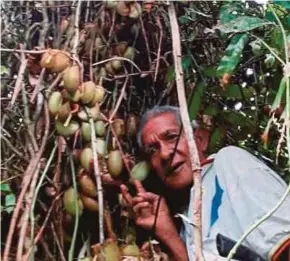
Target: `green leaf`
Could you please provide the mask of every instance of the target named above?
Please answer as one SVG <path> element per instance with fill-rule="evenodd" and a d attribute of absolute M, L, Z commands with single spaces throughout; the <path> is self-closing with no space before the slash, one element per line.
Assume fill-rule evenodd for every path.
<path fill-rule="evenodd" d="M 208 106 L 204 111 L 203 114 L 205 115 L 216 116 L 219 112 L 219 107 L 216 105 L 212 105 Z"/>
<path fill-rule="evenodd" d="M 178 18 L 180 24 L 185 24 L 192 19 L 189 19 L 191 18 L 186 15 L 184 15 L 180 17 L 179 16 L 179 20 Z"/>
<path fill-rule="evenodd" d="M 279 89 L 276 96 L 274 101 L 271 107 L 272 112 L 273 111 L 279 107 L 281 103 L 282 97 L 284 93 L 286 86 L 286 81 L 289 80 L 288 77 L 284 76 L 281 80 L 280 82 Z"/>
<path fill-rule="evenodd" d="M 258 57 L 259 56 L 263 55 L 264 52 L 263 51 L 264 49 L 262 44 L 261 41 L 255 40 L 251 42 L 248 44 L 252 47 L 252 51 L 254 55 Z"/>
<path fill-rule="evenodd" d="M 11 213 L 13 211 L 15 204 L 16 199 L 15 196 L 11 190 L 8 184 L 6 183 L 1 183 L 0 190 L 1 188 L 1 194 L 2 192 L 5 196 L 4 206 L 2 205 L 3 203 L 3 201 L 1 202 L 1 212 L 4 211 L 8 212 L 6 213 Z"/>
<path fill-rule="evenodd" d="M 290 9 L 290 1 L 284 0 L 272 0 L 273 3 L 280 5 L 287 9 Z"/>
<path fill-rule="evenodd" d="M 2 193 L 6 194 L 7 193 L 11 193 L 11 190 L 8 184 L 6 183 L 1 183 L 0 189 Z"/>
<path fill-rule="evenodd" d="M 275 62 L 275 57 L 270 53 L 271 54 L 266 54 L 266 58 L 265 58 L 264 62 L 266 66 L 266 68 L 272 68 L 274 66 Z"/>
<path fill-rule="evenodd" d="M 225 24 L 237 18 L 240 13 L 243 12 L 243 5 L 242 3 L 238 1 L 234 1 L 234 2 L 227 3 L 223 5 L 220 9 L 219 17 L 220 23 L 221 24 Z"/>
<path fill-rule="evenodd" d="M 286 105 L 280 117 L 280 120 L 283 119 L 285 120 L 286 118 L 286 111 L 287 105 Z"/>
<path fill-rule="evenodd" d="M 217 69 L 215 67 L 211 66 L 205 66 L 202 71 L 204 76 L 211 77 L 216 77 L 217 75 Z"/>
<path fill-rule="evenodd" d="M 224 136 L 225 130 L 219 127 L 215 128 L 210 138 L 209 144 L 207 150 L 210 153 L 214 152 L 221 144 L 223 136 Z"/>
<path fill-rule="evenodd" d="M 188 107 L 189 107 L 189 112 L 190 120 L 194 120 L 195 119 L 200 108 L 201 101 L 205 90 L 205 85 L 203 82 L 199 82 L 196 87 L 193 95 L 194 95 L 191 101 L 191 102 Z"/>
<path fill-rule="evenodd" d="M 243 115 L 238 112 L 230 111 L 227 111 L 223 112 L 223 117 L 224 121 L 228 123 L 229 124 L 233 125 L 233 127 L 237 128 L 238 125 L 242 126 L 240 127 L 251 128 L 255 126 L 255 123 L 253 119 L 248 118 L 248 117 Z"/>
<path fill-rule="evenodd" d="M 290 16 L 286 13 L 289 12 L 283 5 L 277 5 L 278 3 L 277 1 L 276 4 L 268 4 L 265 13 L 265 19 L 266 19 L 273 22 L 277 24 L 277 21 L 270 7 L 272 7 L 282 23 L 285 30 L 288 29 L 289 31 L 290 27 Z M 282 3 L 283 1 L 279 2 Z M 288 3 L 289 5 L 289 0 Z"/>
<path fill-rule="evenodd" d="M 194 31 L 190 33 L 187 39 L 188 42 L 193 42 L 195 40 L 196 36 L 196 32 Z"/>
<path fill-rule="evenodd" d="M 219 25 L 214 28 L 217 29 L 224 33 L 238 33 L 250 31 L 259 27 L 267 25 L 273 25 L 273 23 L 267 20 L 262 19 L 257 17 L 245 16 L 241 16 L 225 24 Z"/>
<path fill-rule="evenodd" d="M 283 35 L 281 30 L 277 28 L 278 29 L 274 30 L 273 31 L 269 36 L 270 40 L 269 43 L 272 48 L 275 48 L 281 51 L 282 51 L 284 50 L 284 46 Z"/>
<path fill-rule="evenodd" d="M 167 73 L 166 78 L 166 82 L 169 82 L 175 80 L 175 69 L 174 65 L 173 65 L 169 67 Z M 191 58 L 188 56 L 183 58 L 182 59 L 182 67 L 185 72 L 188 69 L 192 62 Z"/>
<path fill-rule="evenodd" d="M 224 97 L 228 98 L 241 99 L 243 98 L 241 92 L 239 85 L 234 84 L 230 84 L 225 90 L 222 90 L 221 95 Z"/>
<path fill-rule="evenodd" d="M 232 73 L 240 61 L 243 50 L 248 40 L 248 38 L 246 34 L 238 34 L 240 35 L 236 35 L 232 38 L 230 43 L 226 49 L 225 52 L 224 56 L 223 56 L 217 69 L 218 75 L 221 76 L 225 74 L 226 73 Z"/>
<path fill-rule="evenodd" d="M 6 195 L 5 198 L 5 210 L 8 214 L 12 212 L 14 208 L 16 200 L 15 195 L 13 194 L 8 194 L 10 195 Z"/>
<path fill-rule="evenodd" d="M 0 69 L 0 75 L 6 75 L 4 74 L 8 75 L 9 73 L 9 71 L 7 67 L 6 66 L 2 66 L 1 64 Z"/>
<path fill-rule="evenodd" d="M 172 65 L 168 68 L 166 76 L 166 82 L 169 82 L 174 80 L 175 78 L 175 74 L 174 65 Z"/>

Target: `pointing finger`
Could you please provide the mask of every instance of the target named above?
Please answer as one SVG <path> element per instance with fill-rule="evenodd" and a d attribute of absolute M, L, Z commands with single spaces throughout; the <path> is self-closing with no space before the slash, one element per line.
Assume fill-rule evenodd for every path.
<path fill-rule="evenodd" d="M 146 193 L 146 191 L 142 184 L 139 180 L 135 180 L 134 183 L 135 187 L 137 191 L 137 193 Z"/>
<path fill-rule="evenodd" d="M 133 201 L 132 197 L 128 191 L 128 188 L 124 185 L 123 184 L 120 186 L 121 192 L 126 202 L 129 206 L 132 206 L 133 202 Z"/>

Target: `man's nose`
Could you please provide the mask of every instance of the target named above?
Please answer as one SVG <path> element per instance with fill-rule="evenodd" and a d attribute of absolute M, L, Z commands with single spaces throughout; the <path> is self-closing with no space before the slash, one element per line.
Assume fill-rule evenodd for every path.
<path fill-rule="evenodd" d="M 160 156 L 162 160 L 166 161 L 170 159 L 172 152 L 172 148 L 169 148 L 171 147 L 165 144 L 161 144 L 160 147 L 161 145 L 160 150 Z"/>

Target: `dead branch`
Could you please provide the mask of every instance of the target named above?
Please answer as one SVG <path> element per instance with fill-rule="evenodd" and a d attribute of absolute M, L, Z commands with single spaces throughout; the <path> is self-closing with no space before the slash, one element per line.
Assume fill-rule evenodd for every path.
<path fill-rule="evenodd" d="M 21 220 L 21 226 L 19 235 L 18 239 L 17 252 L 16 256 L 17 260 L 22 260 L 22 255 L 25 241 L 26 237 L 27 228 L 28 224 L 29 214 L 31 203 L 35 188 L 37 181 L 38 174 L 40 170 L 41 165 L 42 164 L 38 163 L 36 170 L 34 173 L 31 183 L 29 192 L 26 194 L 25 201 L 25 210 L 20 220 Z"/>
<path fill-rule="evenodd" d="M 105 63 L 113 60 L 117 60 L 126 61 L 130 63 L 137 69 L 139 73 L 142 73 L 141 69 L 132 61 L 129 59 L 123 57 L 119 57 L 115 56 L 116 57 L 111 57 L 111 58 L 100 61 L 96 63 L 92 64 L 92 66 L 97 66 L 97 65 Z"/>
<path fill-rule="evenodd" d="M 15 85 L 13 94 L 9 108 L 12 108 L 21 90 L 22 84 L 23 83 L 24 73 L 26 69 L 28 60 L 25 57 L 24 53 L 22 51 L 21 54 L 21 64 L 18 72 L 17 79 Z M 20 45 L 21 50 L 22 49 L 22 45 Z"/>
<path fill-rule="evenodd" d="M 127 84 L 129 78 L 127 76 L 124 82 L 123 86 L 121 90 L 121 92 L 118 99 L 115 107 L 109 119 L 110 124 L 111 123 L 113 118 L 114 118 L 115 115 L 118 110 L 120 105 L 125 93 L 125 91 Z"/>
<path fill-rule="evenodd" d="M 30 161 L 22 155 L 24 154 L 22 153 L 15 148 L 15 147 L 2 133 L 1 138 L 2 139 L 6 142 L 6 143 L 9 148 L 10 149 L 20 158 L 26 161 L 26 162 Z"/>
<path fill-rule="evenodd" d="M 34 158 L 31 159 L 29 164 L 23 176 L 22 187 L 21 191 L 18 197 L 16 205 L 14 209 L 6 241 L 3 257 L 3 261 L 8 261 L 9 257 L 10 249 L 14 232 L 15 228 L 22 205 L 23 201 L 23 199 L 30 184 L 31 180 L 44 151 L 48 136 L 50 123 L 48 108 L 47 102 L 46 101 L 44 105 L 45 111 L 44 109 L 45 126 L 45 130 L 41 146 L 39 150 L 36 154 Z"/>
<path fill-rule="evenodd" d="M 161 47 L 162 43 L 163 33 L 162 22 L 161 24 L 160 18 L 158 15 L 156 19 L 157 25 L 158 27 L 160 32 L 159 41 L 157 56 L 155 72 L 154 77 L 154 83 L 156 82 L 158 74 L 160 62 Z"/>
<path fill-rule="evenodd" d="M 181 52 L 180 35 L 178 23 L 174 6 L 174 2 L 171 2 L 168 8 L 168 10 L 171 28 L 172 40 L 174 62 L 176 74 L 176 81 L 178 97 L 180 108 L 181 117 L 189 148 L 191 160 L 194 183 L 194 207 L 193 214 L 194 212 L 193 222 L 195 225 L 193 229 L 194 233 L 195 257 L 197 261 L 201 261 L 204 260 L 202 249 L 202 234 L 201 213 L 202 201 L 201 178 L 201 173 L 200 162 L 197 148 L 196 144 L 194 140 L 193 133 L 188 113 L 187 104 L 185 93 L 184 80 L 183 75 L 183 71 L 181 61 Z"/>
<path fill-rule="evenodd" d="M 92 135 L 91 141 L 91 145 L 93 152 L 93 159 L 94 173 L 96 181 L 97 187 L 97 193 L 99 208 L 99 240 L 100 244 L 104 244 L 104 208 L 103 191 L 101 178 L 98 160 L 97 149 L 97 144 L 95 128 L 93 119 L 91 118 L 90 117 L 91 133 L 91 137 Z"/>

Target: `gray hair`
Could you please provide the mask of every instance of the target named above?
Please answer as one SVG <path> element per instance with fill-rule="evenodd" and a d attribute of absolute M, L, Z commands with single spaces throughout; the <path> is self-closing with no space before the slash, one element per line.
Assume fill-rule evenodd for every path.
<path fill-rule="evenodd" d="M 140 148 L 143 149 L 142 134 L 143 129 L 148 121 L 152 118 L 164 113 L 172 113 L 176 118 L 179 125 L 180 127 L 181 125 L 181 120 L 180 111 L 178 107 L 167 105 L 163 105 L 165 106 L 156 106 L 149 110 L 145 112 L 146 113 L 142 115 L 138 129 L 137 134 L 137 142 Z"/>

